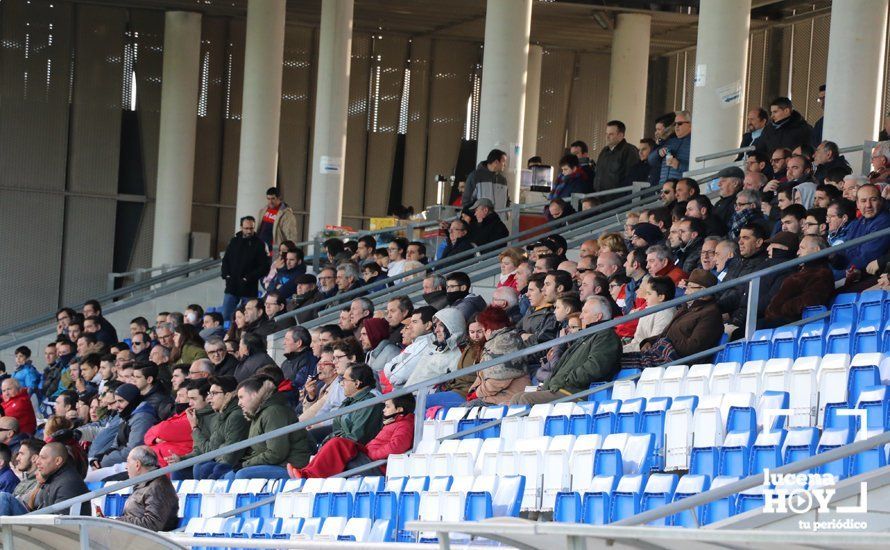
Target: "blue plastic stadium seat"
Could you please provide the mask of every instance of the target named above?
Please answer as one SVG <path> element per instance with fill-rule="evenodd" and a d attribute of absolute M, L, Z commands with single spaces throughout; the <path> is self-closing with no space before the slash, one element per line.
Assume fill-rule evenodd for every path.
<path fill-rule="evenodd" d="M 887 322 L 881 331 L 881 345 L 878 351 L 886 354 L 890 353 L 890 322 Z"/>
<path fill-rule="evenodd" d="M 742 493 L 738 495 L 737 504 L 737 513 L 743 513 L 752 510 L 758 510 L 763 508 L 764 504 L 764 496 L 761 491 L 756 493 Z"/>
<path fill-rule="evenodd" d="M 656 473 L 651 475 L 646 483 L 640 502 L 640 511 L 645 512 L 668 504 L 672 502 L 678 482 L 678 477 L 673 474 L 660 474 Z M 670 525 L 671 516 L 666 516 L 650 522 L 647 525 L 662 526 Z"/>
<path fill-rule="evenodd" d="M 641 431 L 641 416 L 646 407 L 646 398 L 632 398 L 624 401 L 617 416 L 617 429 L 616 433 L 636 433 Z"/>
<path fill-rule="evenodd" d="M 806 319 L 820 315 L 827 312 L 828 310 L 825 306 L 821 305 L 815 306 L 808 306 L 803 309 L 802 314 L 802 319 Z"/>
<path fill-rule="evenodd" d="M 610 513 L 610 523 L 630 517 L 641 512 L 640 504 L 642 496 L 642 492 L 646 481 L 646 476 L 638 474 L 624 476 L 620 479 L 616 488 L 612 495 Z"/>
<path fill-rule="evenodd" d="M 838 353 L 843 354 L 851 352 L 853 335 L 855 330 L 852 320 L 840 320 L 842 321 L 833 322 L 829 327 L 827 332 L 825 352 L 827 354 Z"/>
<path fill-rule="evenodd" d="M 784 429 L 760 433 L 751 448 L 749 472 L 760 472 L 768 468 L 772 470 L 777 468 L 783 465 L 782 456 L 782 449 L 787 433 Z"/>
<path fill-rule="evenodd" d="M 477 427 L 479 425 L 483 422 L 482 419 L 460 419 L 457 424 L 457 432 L 459 432 Z M 458 438 L 460 439 L 473 439 L 482 437 L 481 436 L 479 431 L 463 435 Z"/>
<path fill-rule="evenodd" d="M 878 353 L 881 349 L 882 323 L 878 321 L 860 320 L 853 337 L 852 352 L 853 355 L 864 353 Z"/>
<path fill-rule="evenodd" d="M 717 474 L 719 463 L 719 449 L 716 447 L 693 447 L 690 459 L 690 464 L 689 473 L 697 475 L 706 475 L 713 479 Z"/>
<path fill-rule="evenodd" d="M 815 455 L 820 433 L 819 429 L 814 427 L 797 427 L 789 429 L 786 436 L 785 447 L 783 457 L 783 464 L 787 464 Z"/>
<path fill-rule="evenodd" d="M 650 461 L 651 467 L 653 471 L 661 471 L 664 467 L 664 428 L 666 412 L 671 406 L 672 401 L 670 397 L 656 397 L 648 400 L 646 409 L 641 416 L 641 423 L 639 431 L 642 433 L 649 433 L 653 435 L 653 450 Z"/>
<path fill-rule="evenodd" d="M 582 497 L 583 513 L 582 519 L 585 524 L 602 525 L 609 523 L 609 519 L 611 506 L 611 499 L 617 485 L 619 476 L 595 476 L 588 490 Z"/>
<path fill-rule="evenodd" d="M 855 416 L 844 414 L 839 414 L 839 411 L 849 410 L 852 407 L 846 402 L 840 402 L 836 403 L 826 403 L 824 413 L 823 428 L 846 428 L 855 431 L 857 418 Z"/>
<path fill-rule="evenodd" d="M 641 369 L 620 369 L 614 380 L 626 379 L 636 377 L 640 375 L 642 371 Z"/>
<path fill-rule="evenodd" d="M 191 494 L 187 494 L 185 500 L 183 508 L 183 519 L 186 521 L 194 517 L 200 517 L 201 503 L 202 495 L 193 493 Z"/>
<path fill-rule="evenodd" d="M 750 448 L 756 433 L 756 426 L 752 429 L 729 432 L 726 436 L 722 445 L 719 450 L 718 475 L 724 475 L 745 477 L 749 472 L 750 460 Z"/>
<path fill-rule="evenodd" d="M 330 511 L 331 516 L 351 518 L 353 513 L 353 497 L 352 493 L 346 492 L 338 492 L 332 494 L 331 498 Z"/>
<path fill-rule="evenodd" d="M 601 401 L 597 412 L 593 417 L 593 432 L 604 437 L 609 434 L 616 433 L 617 427 L 617 412 L 620 407 L 620 403 L 612 399 L 607 401 Z"/>
<path fill-rule="evenodd" d="M 710 484 L 708 476 L 688 474 L 681 477 L 674 493 L 672 501 L 675 502 L 695 495 L 708 490 Z M 670 517 L 670 525 L 691 528 L 698 528 L 702 523 L 704 507 L 700 506 L 693 509 L 685 510 Z"/>
<path fill-rule="evenodd" d="M 557 522 L 570 523 L 580 523 L 582 516 L 582 503 L 581 496 L 575 492 L 559 492 L 556 497 L 554 507 L 553 520 Z"/>
<path fill-rule="evenodd" d="M 846 428 L 826 428 L 822 434 L 817 449 L 817 453 L 821 453 L 852 443 L 855 432 L 855 428 Z M 818 472 L 824 474 L 829 473 L 840 479 L 844 479 L 850 475 L 852 468 L 852 457 L 847 457 L 823 464 L 818 467 Z"/>
<path fill-rule="evenodd" d="M 596 401 L 598 402 L 611 400 L 612 386 L 603 390 L 593 393 L 588 396 L 588 401 Z M 606 384 L 606 382 L 594 382 L 590 384 L 589 389 L 592 389 Z"/>
<path fill-rule="evenodd" d="M 578 436 L 593 433 L 593 415 L 589 414 L 572 414 L 569 420 L 570 424 L 569 432 L 573 435 Z"/>
<path fill-rule="evenodd" d="M 755 407 L 741 407 L 731 406 L 727 418 L 726 431 L 727 433 L 735 431 L 747 431 L 756 433 L 757 429 L 757 415 Z"/>
<path fill-rule="evenodd" d="M 754 332 L 751 339 L 748 342 L 745 353 L 745 361 L 756 360 L 766 360 L 770 359 L 772 341 L 773 329 L 762 329 Z"/>
<path fill-rule="evenodd" d="M 798 355 L 798 340 L 800 329 L 798 326 L 788 326 L 775 329 L 772 338 L 772 343 L 771 358 L 790 358 L 795 359 Z"/>
<path fill-rule="evenodd" d="M 569 417 L 562 415 L 556 415 L 554 416 L 549 416 L 545 419 L 544 430 L 544 436 L 552 436 L 565 435 L 569 433 Z"/>
<path fill-rule="evenodd" d="M 861 452 L 851 457 L 850 472 L 853 476 L 872 471 L 886 466 L 887 462 L 886 451 L 883 445 L 878 447 Z M 870 438 L 883 432 L 884 428 L 872 428 L 864 431 L 863 435 L 863 439 Z"/>
<path fill-rule="evenodd" d="M 878 385 L 866 388 L 862 388 L 857 403 L 856 408 L 866 410 L 866 428 L 886 429 L 888 424 L 888 415 L 890 415 L 890 394 L 887 387 L 882 385 Z"/>
<path fill-rule="evenodd" d="M 798 343 L 798 351 L 799 357 L 821 356 L 824 355 L 825 343 L 823 335 L 825 331 L 825 322 L 820 320 L 804 325 L 800 332 L 800 337 Z"/>
<path fill-rule="evenodd" d="M 720 358 L 722 362 L 736 362 L 741 363 L 745 362 L 747 342 L 743 340 L 726 343 L 725 347 Z"/>
<path fill-rule="evenodd" d="M 731 517 L 737 513 L 737 504 L 738 495 L 731 495 L 708 503 L 702 506 L 701 521 L 702 525 L 713 523 Z M 714 489 L 739 480 L 739 477 L 727 476 L 720 476 L 711 482 L 710 489 Z"/>

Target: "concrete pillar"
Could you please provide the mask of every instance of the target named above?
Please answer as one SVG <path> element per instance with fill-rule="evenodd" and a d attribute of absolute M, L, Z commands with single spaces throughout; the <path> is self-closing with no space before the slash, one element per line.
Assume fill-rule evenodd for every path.
<path fill-rule="evenodd" d="M 265 203 L 265 190 L 276 185 L 281 101 L 282 71 L 285 28 L 285 0 L 249 0 L 248 5 L 243 83 L 242 112 L 235 225 L 241 217 L 248 215 L 256 216 Z"/>
<path fill-rule="evenodd" d="M 477 160 L 484 160 L 491 149 L 499 148 L 509 155 L 509 164 L 505 173 L 509 186 L 509 195 L 512 201 L 519 201 L 520 170 L 523 166 L 524 153 L 522 148 L 526 93 L 526 79 L 532 4 L 532 0 L 487 0 L 486 10 L 482 84 L 479 123 Z"/>
<path fill-rule="evenodd" d="M 309 224 L 309 237 L 313 236 L 324 229 L 326 224 L 339 225 L 341 221 L 344 178 L 351 43 L 353 16 L 353 0 L 327 0 L 322 3 L 316 101 L 313 143 L 313 155 L 310 167 L 311 185 Z"/>
<path fill-rule="evenodd" d="M 646 123 L 645 119 L 650 41 L 651 16 L 646 14 L 622 13 L 617 15 L 616 24 L 613 36 L 610 67 L 608 115 L 609 120 L 621 120 L 626 125 L 626 138 L 629 143 L 636 145 L 645 134 Z"/>
<path fill-rule="evenodd" d="M 830 25 L 823 138 L 835 142 L 841 147 L 859 145 L 866 140 L 876 139 L 879 131 L 880 111 L 888 10 L 888 0 L 835 0 L 832 4 Z M 858 167 L 861 161 L 861 153 L 845 155 L 852 166 Z"/>
<path fill-rule="evenodd" d="M 529 49 L 526 84 L 525 114 L 523 128 L 522 152 L 524 157 L 518 160 L 523 164 L 520 168 L 525 168 L 525 161 L 530 157 L 536 155 L 536 147 L 537 143 L 541 80 L 541 75 L 543 48 L 537 45 L 530 45 Z"/>
<path fill-rule="evenodd" d="M 746 76 L 751 0 L 708 0 L 700 4 L 692 119 L 692 135 L 690 169 L 705 166 L 694 161 L 695 157 L 738 147 L 744 127 L 745 109 L 744 95 Z M 730 161 L 737 155 L 733 154 L 721 159 L 707 161 L 708 166 Z"/>
<path fill-rule="evenodd" d="M 152 266 L 187 262 L 189 258 L 189 240 L 193 194 L 196 136 L 201 28 L 201 14 L 193 12 L 169 11 L 165 13 L 164 47 L 157 179 L 153 237 Z"/>

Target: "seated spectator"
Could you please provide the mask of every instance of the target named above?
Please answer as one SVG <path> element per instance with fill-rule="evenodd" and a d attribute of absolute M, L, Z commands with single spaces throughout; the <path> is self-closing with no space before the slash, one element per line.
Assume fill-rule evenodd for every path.
<path fill-rule="evenodd" d="M 12 462 L 13 454 L 8 445 L 0 443 L 0 492 L 9 493 L 13 493 L 20 480 L 12 468 Z"/>
<path fill-rule="evenodd" d="M 36 419 L 35 412 L 28 394 L 28 390 L 22 387 L 17 378 L 6 378 L 0 385 L 0 392 L 2 392 L 2 402 L 3 416 L 12 417 L 16 419 L 19 425 L 20 432 L 30 435 L 34 434 L 36 427 Z"/>
<path fill-rule="evenodd" d="M 779 229 L 774 229 L 773 234 L 777 233 L 781 231 L 799 235 L 802 233 L 802 223 L 806 215 L 806 209 L 802 206 L 798 204 L 792 204 L 781 210 Z"/>
<path fill-rule="evenodd" d="M 642 352 L 626 353 L 621 360 L 621 368 L 645 368 L 664 364 L 711 348 L 717 345 L 723 333 L 723 328 L 721 316 L 712 296 L 706 296 L 686 303 L 678 308 L 674 316 L 660 337 L 644 340 L 641 345 Z M 695 269 L 686 282 L 686 296 L 691 295 L 718 284 L 715 275 L 701 269 Z"/>
<path fill-rule="evenodd" d="M 388 338 L 390 334 L 390 327 L 386 320 L 378 318 L 368 318 L 364 322 L 360 331 L 360 341 L 362 348 L 365 353 L 365 362 L 376 372 L 381 372 L 386 364 L 401 353 L 401 348 L 391 342 Z"/>
<path fill-rule="evenodd" d="M 172 355 L 171 360 L 175 362 L 190 364 L 198 359 L 207 358 L 204 348 L 204 340 L 200 337 L 198 329 L 192 325 L 188 324 L 182 324 L 175 329 L 174 334 Z"/>
<path fill-rule="evenodd" d="M 214 364 L 214 375 L 219 376 L 233 376 L 238 364 L 238 360 L 232 355 L 227 352 L 226 346 L 222 339 L 212 338 L 205 342 L 205 351 L 209 359 Z"/>
<path fill-rule="evenodd" d="M 138 389 L 142 396 L 142 400 L 151 405 L 159 419 L 165 420 L 171 416 L 175 411 L 174 400 L 169 393 L 168 388 L 163 385 L 159 380 L 159 370 L 156 365 L 150 363 L 138 365 L 133 369 L 132 382 Z"/>
<path fill-rule="evenodd" d="M 89 492 L 81 476 L 72 464 L 65 446 L 61 443 L 53 442 L 43 446 L 39 453 L 37 461 L 37 471 L 42 480 L 38 490 L 29 498 L 28 502 L 22 502 L 10 493 L 0 493 L 0 515 L 23 515 L 35 510 L 39 510 L 85 494 Z M 80 515 L 90 515 L 90 501 L 84 501 L 80 507 Z M 68 509 L 55 512 L 55 514 L 68 514 Z"/>
<path fill-rule="evenodd" d="M 633 235 L 631 239 L 631 243 L 634 248 L 646 248 L 660 243 L 664 241 L 664 235 L 658 227 L 649 223 L 639 223 L 634 226 Z"/>
<path fill-rule="evenodd" d="M 559 328 L 554 315 L 554 304 L 558 291 L 553 273 L 561 273 L 557 271 L 546 275 L 542 273 L 534 274 L 529 280 L 527 294 L 530 304 L 530 308 L 522 319 L 518 328 L 519 336 L 530 345 L 554 339 Z M 566 273 L 562 272 L 560 287 L 563 292 L 571 289 L 571 280 Z"/>
<path fill-rule="evenodd" d="M 332 421 L 332 431 L 322 442 L 322 444 L 335 437 L 350 439 L 360 444 L 367 444 L 380 430 L 382 423 L 382 403 L 336 417 Z M 375 398 L 376 380 L 370 367 L 362 363 L 351 363 L 341 377 L 341 383 L 345 397 L 341 405 L 343 407 Z"/>
<path fill-rule="evenodd" d="M 36 476 L 39 454 L 45 444 L 41 439 L 30 438 L 23 441 L 14 457 L 13 462 L 15 469 L 19 472 L 21 479 L 12 492 L 12 495 L 24 503 L 30 503 L 41 485 Z"/>
<path fill-rule="evenodd" d="M 674 317 L 675 309 L 671 308 L 648 315 L 639 319 L 633 338 L 623 346 L 623 353 L 639 352 L 643 343 L 661 335 Z M 647 309 L 652 307 L 675 298 L 675 285 L 668 277 L 651 277 L 643 282 L 639 295 L 645 300 Z"/>
<path fill-rule="evenodd" d="M 828 306 L 834 294 L 834 278 L 827 259 L 824 258 L 803 263 L 797 271 L 785 278 L 778 291 L 769 302 L 765 314 L 765 327 L 776 327 L 800 320 L 804 309 L 809 306 L 823 305 Z M 797 256 L 804 257 L 829 247 L 827 243 L 822 237 L 809 235 L 802 238 Z"/>
<path fill-rule="evenodd" d="M 703 243 L 706 236 L 707 229 L 702 221 L 698 219 L 684 217 L 672 226 L 677 227 L 680 240 L 682 245 L 677 252 L 677 258 L 676 263 L 684 272 L 689 273 L 701 265 L 701 255 Z"/>
<path fill-rule="evenodd" d="M 464 317 L 465 322 L 474 314 L 481 312 L 486 306 L 485 300 L 479 296 L 471 292 L 471 281 L 468 275 L 463 272 L 458 271 L 449 273 L 446 277 L 446 292 L 447 302 L 450 307 L 455 308 L 461 312 Z"/>
<path fill-rule="evenodd" d="M 562 218 L 570 216 L 576 213 L 576 211 L 572 205 L 562 198 L 555 198 L 550 200 L 545 210 L 544 214 L 548 221 Z"/>
<path fill-rule="evenodd" d="M 509 231 L 499 216 L 495 211 L 495 206 L 491 199 L 485 198 L 480 198 L 475 201 L 471 208 L 476 221 L 475 225 L 472 229 L 470 237 L 473 244 L 477 246 L 482 246 L 509 236 Z"/>
<path fill-rule="evenodd" d="M 162 475 L 151 480 L 137 484 L 133 488 L 133 492 L 127 499 L 121 516 L 115 519 L 122 522 L 138 526 L 154 531 L 172 531 L 178 526 L 179 520 L 178 515 L 179 501 L 176 491 L 168 476 Z M 130 479 L 135 478 L 155 470 L 161 467 L 157 456 L 154 450 L 147 446 L 137 446 L 128 454 L 126 470 Z"/>
<path fill-rule="evenodd" d="M 319 355 L 319 360 L 316 366 L 316 376 L 308 379 L 301 394 L 301 408 L 302 412 L 299 417 L 300 422 L 315 418 L 323 408 L 327 409 L 327 396 L 335 386 L 339 384 L 337 372 L 333 359 L 333 349 L 331 345 L 324 345 Z"/>
<path fill-rule="evenodd" d="M 497 307 L 506 311 L 511 323 L 515 324 L 519 323 L 522 317 L 520 313 L 519 302 L 520 297 L 516 290 L 509 286 L 497 287 L 492 293 L 491 306 Z M 525 284 L 525 289 L 527 292 L 527 280 L 522 278 Z M 527 293 L 522 296 L 527 299 Z"/>
<path fill-rule="evenodd" d="M 720 236 L 724 235 L 726 231 L 726 227 L 717 217 L 712 214 L 713 208 L 713 204 L 707 196 L 703 195 L 697 195 L 688 201 L 686 205 L 686 216 L 690 218 L 694 218 L 704 221 L 707 236 Z"/>
<path fill-rule="evenodd" d="M 244 319 L 245 323 L 241 334 L 252 333 L 264 338 L 272 334 L 278 330 L 276 322 L 266 314 L 266 302 L 262 301 L 258 298 L 248 298 L 244 305 Z M 271 302 L 275 304 L 279 303 L 276 294 L 276 299 Z"/>
<path fill-rule="evenodd" d="M 496 287 L 508 286 L 518 291 L 516 280 L 516 272 L 520 264 L 524 262 L 524 257 L 521 251 L 516 248 L 508 248 L 500 253 L 498 257 L 500 265 L 500 274 Z"/>
<path fill-rule="evenodd" d="M 455 378 L 440 385 L 428 394 L 426 402 L 427 408 L 443 406 L 457 406 L 466 402 L 469 389 L 478 376 L 475 373 Z M 485 341 L 484 329 L 478 321 L 478 316 L 474 316 L 468 325 L 467 332 L 467 342 L 462 351 L 457 364 L 457 370 L 472 366 L 480 362 Z M 505 286 L 504 290 L 512 290 Z"/>
<path fill-rule="evenodd" d="M 342 379 L 349 365 L 357 362 L 362 355 L 361 347 L 353 338 L 349 337 L 341 340 L 334 341 L 331 346 L 332 350 L 331 356 L 336 373 L 336 381 L 332 382 L 326 390 L 323 402 L 314 407 L 310 418 L 328 413 L 340 407 L 345 397 Z M 321 441 L 331 432 L 332 420 L 326 420 L 313 426 L 311 432 L 316 441 Z"/>
<path fill-rule="evenodd" d="M 370 292 L 376 292 L 386 288 L 386 284 L 380 282 L 387 278 L 387 277 L 380 265 L 373 261 L 370 261 L 362 264 L 362 278 L 364 282 L 364 286 L 368 288 Z"/>
<path fill-rule="evenodd" d="M 761 203 L 758 192 L 750 190 L 742 190 L 736 195 L 736 199 L 734 205 L 735 211 L 732 215 L 727 235 L 729 239 L 737 239 L 741 228 L 750 223 L 754 223 L 767 224 L 766 220 L 763 215 L 761 209 Z"/>
<path fill-rule="evenodd" d="M 459 344 L 462 340 L 466 331 L 466 323 L 463 315 L 457 308 L 449 307 L 441 310 L 434 315 L 432 324 L 433 332 L 433 338 L 430 351 L 417 362 L 405 384 L 409 386 L 441 375 L 455 370 L 461 354 Z"/>
<path fill-rule="evenodd" d="M 210 385 L 206 400 L 212 410 L 198 409 L 188 416 L 194 446 L 191 453 L 182 457 L 174 457 L 172 462 L 197 456 L 246 439 L 249 431 L 249 424 L 238 404 L 238 400 L 236 392 L 237 382 L 233 376 L 215 376 L 208 381 Z M 219 479 L 239 465 L 246 450 L 238 450 L 217 457 L 209 461 L 198 463 L 193 468 L 193 479 Z"/>
<path fill-rule="evenodd" d="M 305 468 L 297 468 L 289 464 L 287 468 L 291 478 L 330 477 L 375 461 L 385 459 L 391 455 L 409 452 L 413 447 L 415 399 L 410 393 L 387 400 L 382 411 L 382 427 L 375 437 L 366 444 L 360 443 L 354 439 L 338 436 L 330 439 L 320 447 L 317 453 Z M 366 475 L 385 474 L 385 465 L 373 470 L 362 472 Z"/>
<path fill-rule="evenodd" d="M 674 265 L 672 255 L 669 249 L 662 245 L 654 245 L 646 249 L 646 265 L 649 275 L 655 277 L 668 277 L 673 281 L 675 285 L 679 285 L 681 281 L 686 279 L 688 275 L 681 267 Z"/>
<path fill-rule="evenodd" d="M 580 313 L 583 306 L 578 294 L 574 292 L 565 292 L 557 299 L 554 311 L 554 315 L 560 328 L 558 338 L 575 331 L 570 328 L 575 325 L 580 331 Z M 541 366 L 537 368 L 533 378 L 539 383 L 545 382 L 549 377 L 558 360 L 567 348 L 569 344 L 557 344 L 546 352 L 545 358 L 541 359 Z"/>
<path fill-rule="evenodd" d="M 203 319 L 202 328 L 199 333 L 199 337 L 206 342 L 210 338 L 217 338 L 221 340 L 225 335 L 224 320 L 222 316 L 219 312 L 208 312 L 204 314 Z"/>
<path fill-rule="evenodd" d="M 882 230 L 890 227 L 890 213 L 884 207 L 884 201 L 877 186 L 872 184 L 866 184 L 859 187 L 857 191 L 857 206 L 862 216 L 852 223 L 849 232 L 849 240 Z M 860 272 L 864 272 L 870 275 L 878 275 L 881 270 L 878 259 L 890 248 L 890 237 L 875 239 L 846 250 L 845 255 L 849 261 L 851 266 Z"/>
<path fill-rule="evenodd" d="M 581 391 L 588 388 L 592 382 L 612 380 L 618 371 L 622 351 L 620 339 L 613 330 L 602 330 L 572 342 L 560 358 L 548 380 L 535 392 L 517 393 L 511 400 L 511 404 L 531 404 L 546 403 Z M 596 295 L 587 298 L 582 309 L 581 320 L 585 329 L 593 327 L 598 323 L 610 320 L 612 316 L 610 304 L 604 297 Z"/>
<path fill-rule="evenodd" d="M 176 413 L 169 418 L 154 425 L 145 433 L 144 444 L 150 447 L 157 457 L 157 462 L 163 467 L 168 464 L 167 458 L 171 455 L 185 455 L 191 452 L 193 448 L 192 426 L 190 420 L 189 410 L 193 418 L 199 409 L 202 415 L 209 415 L 210 411 L 205 402 L 209 385 L 206 380 L 194 380 L 180 387 L 176 394 Z"/>
<path fill-rule="evenodd" d="M 225 475 L 226 479 L 272 478 L 287 479 L 288 475 L 285 467 L 288 463 L 301 468 L 308 463 L 311 452 L 311 444 L 309 436 L 305 428 L 251 446 L 243 460 L 241 469 Z M 297 416 L 292 408 L 287 406 L 285 398 L 277 391 L 277 387 L 267 378 L 249 377 L 238 384 L 238 403 L 250 423 L 248 438 L 252 438 L 298 422 Z"/>
<path fill-rule="evenodd" d="M 825 208 L 812 208 L 807 211 L 806 216 L 802 224 L 802 236 L 807 235 L 815 235 L 825 238 L 827 235 L 827 221 L 826 217 L 827 211 Z"/>
<path fill-rule="evenodd" d="M 28 395 L 32 395 L 37 392 L 40 378 L 38 371 L 31 362 L 31 350 L 26 346 L 18 346 L 15 351 L 15 356 L 16 368 L 12 375 L 19 383 L 24 388 L 28 391 Z"/>
<path fill-rule="evenodd" d="M 447 258 L 471 250 L 476 246 L 473 241 L 470 235 L 470 227 L 464 220 L 457 219 L 450 222 L 447 229 L 446 241 L 446 245 L 441 255 L 440 259 Z M 465 259 L 470 255 L 464 255 L 460 258 Z"/>
<path fill-rule="evenodd" d="M 827 237 L 828 243 L 832 246 L 843 243 L 850 238 L 849 234 L 852 223 L 856 218 L 856 208 L 855 203 L 842 198 L 833 200 L 829 205 L 826 215 L 826 222 L 828 226 L 828 233 Z"/>
<path fill-rule="evenodd" d="M 129 451 L 143 443 L 145 434 L 158 420 L 155 410 L 151 404 L 143 399 L 138 388 L 132 384 L 122 384 L 115 392 L 115 401 L 121 421 L 118 426 L 110 425 L 105 430 L 114 430 L 116 435 L 112 444 L 104 451 L 100 453 L 94 453 L 92 447 L 90 461 L 91 470 L 87 477 L 87 481 L 100 481 L 111 475 L 121 473 Z"/>
<path fill-rule="evenodd" d="M 248 333 L 241 337 L 238 353 L 240 361 L 234 371 L 235 378 L 240 382 L 245 380 L 254 374 L 259 368 L 268 364 L 275 364 L 274 360 L 266 353 L 266 342 L 264 338 L 256 334 Z"/>
<path fill-rule="evenodd" d="M 735 279 L 762 269 L 778 262 L 769 258 L 766 249 L 766 231 L 760 224 L 752 223 L 742 228 L 738 241 L 739 256 L 725 276 L 725 281 Z M 742 284 L 728 289 L 719 294 L 717 304 L 721 312 L 725 314 L 727 321 L 729 333 L 736 336 L 744 333 L 744 329 L 747 313 L 747 301 L 749 284 Z M 760 282 L 761 288 L 766 289 L 771 288 L 778 274 L 772 274 L 761 277 Z M 766 291 L 761 293 L 758 303 L 758 311 L 765 308 L 768 302 L 768 296 Z"/>
<path fill-rule="evenodd" d="M 468 391 L 467 397 L 469 406 L 486 404 L 492 405 L 509 403 L 512 398 L 523 391 L 530 382 L 523 357 L 515 360 L 505 361 L 477 372 L 475 381 Z M 487 307 L 477 318 L 484 331 L 485 339 L 481 355 L 481 362 L 489 361 L 520 350 L 525 346 L 511 325 L 504 311 L 493 307 Z"/>
<path fill-rule="evenodd" d="M 317 360 L 311 349 L 311 337 L 309 331 L 303 327 L 297 326 L 287 331 L 283 340 L 285 359 L 280 366 L 285 378 L 291 381 L 295 390 L 300 391 L 309 377 L 315 374 L 315 367 Z"/>
<path fill-rule="evenodd" d="M 22 442 L 32 437 L 31 435 L 20 432 L 18 420 L 16 418 L 8 416 L 4 416 L 0 418 L 0 443 L 4 444 L 10 447 L 13 457 L 18 452 L 19 446 Z"/>
<path fill-rule="evenodd" d="M 267 292 L 277 292 L 285 301 L 289 299 L 296 293 L 297 281 L 298 276 L 305 274 L 306 270 L 306 266 L 303 262 L 303 252 L 295 247 L 291 250 L 287 250 L 285 258 L 284 265 L 280 266 L 269 284 L 265 287 Z M 274 263 L 272 269 L 276 269 Z"/>

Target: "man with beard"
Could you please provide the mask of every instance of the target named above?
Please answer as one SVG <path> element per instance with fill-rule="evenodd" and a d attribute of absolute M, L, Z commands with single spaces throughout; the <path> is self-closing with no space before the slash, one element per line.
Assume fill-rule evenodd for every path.
<path fill-rule="evenodd" d="M 706 231 L 706 228 L 701 220 L 694 218 L 684 218 L 673 225 L 677 226 L 679 235 L 682 245 L 679 249 L 677 255 L 677 264 L 685 273 L 690 273 L 695 269 L 700 266 L 702 247 Z"/>
<path fill-rule="evenodd" d="M 385 364 L 383 371 L 387 379 L 394 389 L 405 385 L 418 363 L 434 349 L 433 318 L 436 312 L 432 307 L 424 306 L 415 309 L 406 328 L 413 342 L 405 348 L 402 353 Z"/>

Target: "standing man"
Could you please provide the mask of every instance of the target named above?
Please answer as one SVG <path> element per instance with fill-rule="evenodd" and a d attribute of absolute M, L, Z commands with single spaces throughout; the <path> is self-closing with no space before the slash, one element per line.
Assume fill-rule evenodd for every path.
<path fill-rule="evenodd" d="M 258 217 L 261 221 L 258 230 L 258 236 L 270 250 L 280 245 L 285 241 L 297 242 L 297 220 L 292 208 L 282 201 L 280 197 L 280 191 L 275 187 L 271 187 L 266 190 L 267 206 L 260 211 Z"/>
<path fill-rule="evenodd" d="M 793 105 L 790 99 L 786 97 L 778 97 L 771 102 L 770 107 L 771 122 L 766 125 L 761 136 L 755 144 L 756 148 L 765 152 L 770 153 L 780 148 L 786 148 L 792 151 L 803 144 L 810 144 L 812 137 L 812 129 L 800 113 L 793 109 Z"/>
<path fill-rule="evenodd" d="M 813 147 L 817 147 L 822 141 L 823 126 L 824 116 L 818 119 L 813 127 L 812 134 L 812 143 Z M 818 89 L 818 94 L 817 101 L 824 112 L 826 93 L 826 84 L 821 84 Z"/>
<path fill-rule="evenodd" d="M 223 315 L 225 320 L 231 320 L 235 310 L 239 304 L 248 298 L 257 296 L 259 280 L 269 271 L 269 260 L 266 245 L 256 234 L 256 220 L 251 216 L 245 216 L 240 221 L 240 231 L 232 238 L 227 247 L 222 262 L 222 269 L 221 276 L 226 282 L 225 292 L 223 304 Z"/>
<path fill-rule="evenodd" d="M 595 191 L 600 191 L 628 185 L 629 176 L 635 166 L 639 161 L 639 153 L 637 148 L 626 141 L 625 136 L 626 127 L 624 123 L 618 120 L 612 120 L 607 123 L 605 136 L 606 146 L 600 153 L 598 160 L 594 187 Z"/>
<path fill-rule="evenodd" d="M 675 134 L 651 153 L 650 157 L 656 155 L 662 159 L 659 181 L 662 184 L 669 179 L 679 179 L 683 177 L 683 172 L 688 171 L 691 148 L 691 114 L 687 111 L 676 111 L 675 116 Z M 650 164 L 656 163 L 650 160 Z"/>
<path fill-rule="evenodd" d="M 493 201 L 500 195 L 507 196 L 507 181 L 503 174 L 508 162 L 507 153 L 498 149 L 492 149 L 486 159 L 478 164 L 477 168 L 467 176 L 464 192 L 462 198 L 462 204 L 466 206 L 474 204 L 480 197 L 478 190 L 479 184 L 487 182 L 492 184 L 494 197 L 484 197 Z M 506 203 L 498 204 L 498 208 L 506 207 Z M 496 189 L 500 185 L 503 189 Z"/>
<path fill-rule="evenodd" d="M 578 158 L 579 166 L 587 177 L 586 182 L 587 188 L 581 191 L 583 193 L 588 193 L 593 191 L 592 184 L 595 178 L 596 163 L 590 157 L 587 143 L 578 139 L 570 144 L 570 153 Z"/>

